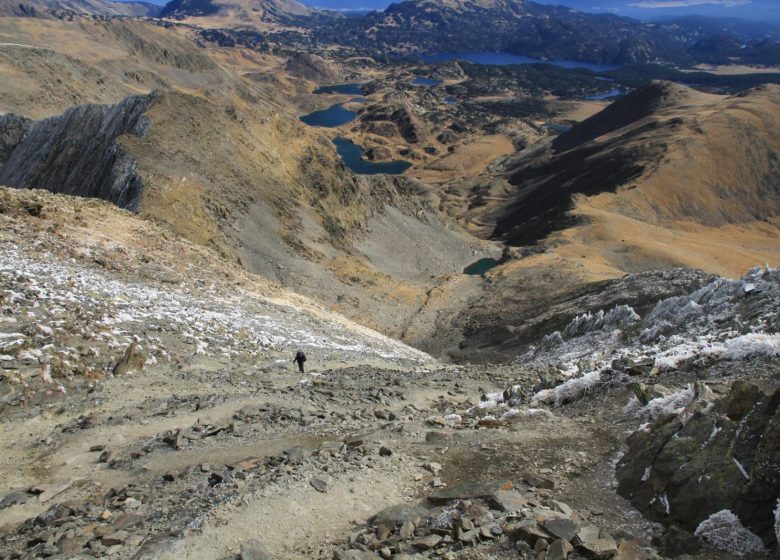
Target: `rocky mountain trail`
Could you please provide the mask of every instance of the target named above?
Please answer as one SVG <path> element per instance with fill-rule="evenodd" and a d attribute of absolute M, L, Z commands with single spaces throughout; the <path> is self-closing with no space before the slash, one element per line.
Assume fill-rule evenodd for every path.
<path fill-rule="evenodd" d="M 242 270 L 238 265 L 108 203 L 33 191 L 1 190 L 0 201 L 0 278 L 3 287 L 1 424 L 5 435 L 0 468 L 0 548 L 8 558 L 63 557 L 169 558 L 491 558 L 656 558 L 674 537 L 699 542 L 693 558 L 717 558 L 717 531 L 668 525 L 666 517 L 647 520 L 619 493 L 621 468 L 634 456 L 631 447 L 619 457 L 628 435 L 667 412 L 684 415 L 696 396 L 727 395 L 735 378 L 759 379 L 764 391 L 776 386 L 778 369 L 769 351 L 728 354 L 728 348 L 746 336 L 765 350 L 776 326 L 777 276 L 775 269 L 756 269 L 740 281 L 715 280 L 636 312 L 621 304 L 616 311 L 583 315 L 512 365 L 444 364 L 419 351 L 361 327 Z M 680 344 L 707 339 L 706 360 L 666 360 Z M 746 531 L 759 531 L 771 551 L 772 539 L 734 504 L 732 511 Z M 745 387 L 739 405 L 720 407 L 743 415 L 761 393 Z M 299 347 L 308 354 L 307 373 L 297 372 L 291 357 Z M 720 529 L 725 513 L 709 522 Z M 653 467 L 658 484 L 665 471 Z"/>

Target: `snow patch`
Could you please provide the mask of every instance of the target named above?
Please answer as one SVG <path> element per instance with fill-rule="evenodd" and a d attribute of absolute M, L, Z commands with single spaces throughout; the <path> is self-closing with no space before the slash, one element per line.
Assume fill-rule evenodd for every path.
<path fill-rule="evenodd" d="M 734 457 L 732 457 L 732 459 L 735 464 L 738 468 L 746 480 L 750 479 L 749 475 L 744 468 L 740 462 Z"/>
<path fill-rule="evenodd" d="M 646 405 L 642 406 L 639 400 L 634 396 L 623 409 L 624 414 L 646 422 L 649 422 L 663 415 L 670 414 L 679 414 L 695 399 L 695 391 L 692 386 L 665 397 L 656 398 L 652 400 Z"/>
<path fill-rule="evenodd" d="M 569 380 L 554 388 L 550 389 L 546 389 L 538 392 L 531 398 L 531 402 L 536 403 L 553 403 L 557 406 L 580 398 L 586 394 L 590 393 L 593 389 L 601 383 L 600 371 L 594 371 L 577 378 Z"/>
<path fill-rule="evenodd" d="M 780 498 L 777 501 L 777 506 L 774 512 L 774 516 L 775 522 L 774 527 L 776 539 L 780 544 Z"/>

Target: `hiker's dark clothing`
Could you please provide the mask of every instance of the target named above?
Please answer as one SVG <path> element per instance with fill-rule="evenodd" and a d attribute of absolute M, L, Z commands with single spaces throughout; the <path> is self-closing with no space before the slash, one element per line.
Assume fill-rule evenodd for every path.
<path fill-rule="evenodd" d="M 305 373 L 304 370 L 304 363 L 307 359 L 305 355 L 302 351 L 298 351 L 295 356 L 294 360 L 293 361 L 297 363 L 299 368 L 300 373 Z"/>

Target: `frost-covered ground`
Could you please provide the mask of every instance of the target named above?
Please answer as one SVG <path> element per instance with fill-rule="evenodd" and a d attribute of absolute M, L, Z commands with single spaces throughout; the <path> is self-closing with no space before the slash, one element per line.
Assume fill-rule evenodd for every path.
<path fill-rule="evenodd" d="M 667 371 L 689 366 L 705 366 L 721 360 L 737 361 L 759 356 L 772 358 L 780 357 L 780 269 L 755 268 L 739 280 L 719 279 L 688 295 L 661 300 L 646 317 L 641 317 L 629 306 L 621 306 L 594 314 L 587 314 L 576 318 L 561 332 L 555 332 L 545 337 L 538 346 L 517 359 L 517 364 L 553 369 L 567 381 L 553 388 L 539 390 L 531 399 L 535 402 L 560 403 L 580 396 L 606 380 L 610 373 L 641 365 L 651 371 Z"/>
<path fill-rule="evenodd" d="M 63 261 L 54 254 L 43 252 L 25 252 L 14 243 L 5 243 L 0 248 L 0 294 L 2 301 L 0 320 L 0 358 L 7 382 L 25 384 L 33 377 L 55 385 L 63 392 L 66 384 L 61 379 L 72 379 L 78 375 L 95 378 L 109 372 L 130 342 L 136 342 L 147 355 L 147 364 L 181 358 L 200 356 L 226 360 L 251 361 L 275 351 L 294 353 L 297 349 L 334 359 L 374 358 L 420 361 L 430 358 L 425 354 L 371 331 L 328 316 L 326 312 L 314 313 L 238 288 L 225 289 L 196 282 L 179 286 L 154 285 L 129 281 L 116 274 L 80 264 L 73 259 Z"/>

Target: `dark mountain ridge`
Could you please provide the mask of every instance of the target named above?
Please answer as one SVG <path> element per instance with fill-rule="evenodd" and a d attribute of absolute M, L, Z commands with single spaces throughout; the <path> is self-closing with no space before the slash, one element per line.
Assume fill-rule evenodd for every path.
<path fill-rule="evenodd" d="M 384 12 L 372 12 L 362 17 L 345 18 L 315 27 L 314 36 L 319 42 L 344 45 L 366 53 L 384 52 L 402 54 L 418 54 L 422 53 L 498 51 L 547 59 L 565 59 L 618 64 L 645 62 L 685 63 L 690 59 L 684 49 L 701 37 L 687 32 L 676 25 L 649 24 L 617 16 L 588 14 L 559 6 L 547 6 L 524 0 L 408 0 L 389 6 Z"/>

